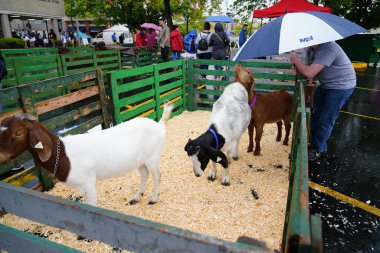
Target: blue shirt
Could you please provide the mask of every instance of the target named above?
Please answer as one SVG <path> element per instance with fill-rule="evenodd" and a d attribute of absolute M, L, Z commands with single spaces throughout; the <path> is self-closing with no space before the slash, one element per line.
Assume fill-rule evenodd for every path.
<path fill-rule="evenodd" d="M 241 47 L 246 41 L 246 30 L 244 29 L 242 29 L 239 34 L 239 47 Z"/>

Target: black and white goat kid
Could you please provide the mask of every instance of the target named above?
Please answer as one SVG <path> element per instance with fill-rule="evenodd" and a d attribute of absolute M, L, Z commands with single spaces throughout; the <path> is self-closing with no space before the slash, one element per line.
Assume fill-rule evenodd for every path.
<path fill-rule="evenodd" d="M 227 86 L 219 99 L 214 103 L 210 120 L 209 121 L 207 131 L 194 140 L 190 139 L 184 148 L 192 162 L 195 176 L 202 176 L 211 158 L 213 162 L 212 169 L 209 174 L 208 179 L 214 181 L 216 178 L 216 163 L 221 164 L 224 168 L 224 174 L 221 181 L 222 185 L 230 185 L 230 180 L 228 163 L 233 159 L 237 160 L 239 157 L 238 146 L 240 137 L 246 130 L 249 124 L 251 117 L 251 110 L 248 101 L 248 91 L 252 90 L 253 80 L 252 73 L 247 69 L 239 65 L 235 66 L 235 82 Z"/>

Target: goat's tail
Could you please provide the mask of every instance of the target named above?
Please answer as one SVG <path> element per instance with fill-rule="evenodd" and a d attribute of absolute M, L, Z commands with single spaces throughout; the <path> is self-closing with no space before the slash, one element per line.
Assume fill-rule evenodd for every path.
<path fill-rule="evenodd" d="M 159 122 L 160 124 L 161 122 L 165 124 L 169 119 L 173 109 L 173 104 L 169 104 L 167 101 L 164 105 L 164 110 L 161 118 Z"/>

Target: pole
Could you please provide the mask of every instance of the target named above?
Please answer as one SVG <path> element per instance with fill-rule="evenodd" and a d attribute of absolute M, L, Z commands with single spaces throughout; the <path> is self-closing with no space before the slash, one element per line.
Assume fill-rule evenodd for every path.
<path fill-rule="evenodd" d="M 80 46 L 81 42 L 80 44 L 81 40 L 80 42 L 79 28 L 78 16 L 77 18 L 77 16 L 75 17 L 76 21 L 76 31 L 77 37 L 76 35 L 77 42 L 77 46 Z"/>

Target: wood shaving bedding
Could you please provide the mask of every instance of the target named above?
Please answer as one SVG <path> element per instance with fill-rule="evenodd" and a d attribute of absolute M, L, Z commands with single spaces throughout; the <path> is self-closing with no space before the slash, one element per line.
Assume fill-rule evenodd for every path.
<path fill-rule="evenodd" d="M 248 133 L 243 134 L 239 145 L 240 159 L 230 164 L 231 186 L 221 186 L 222 167 L 218 165 L 217 179 L 213 182 L 206 180 L 211 166 L 211 162 L 202 177 L 195 177 L 190 160 L 183 149 L 189 138 L 194 139 L 204 132 L 211 112 L 201 111 L 192 112 L 186 111 L 179 115 L 168 121 L 167 136 L 160 165 L 161 177 L 161 192 L 157 204 L 151 206 L 147 204 L 153 191 L 153 180 L 149 177 L 145 194 L 139 203 L 135 205 L 128 205 L 128 201 L 132 199 L 140 181 L 138 169 L 123 177 L 97 182 L 98 206 L 122 213 L 188 230 L 205 234 L 229 241 L 236 241 L 239 236 L 248 236 L 265 242 L 268 248 L 279 251 L 281 244 L 288 189 L 288 178 L 290 145 L 285 147 L 281 142 L 275 142 L 277 131 L 277 124 L 266 124 L 261 142 L 261 156 L 255 156 L 245 151 L 248 146 Z M 70 232 L 40 224 L 11 215 L 6 215 L 0 219 L 0 223 L 25 231 L 46 237 L 52 241 L 72 247 L 85 252 L 129 252 L 124 250 L 120 251 L 106 244 L 95 241 L 77 241 L 77 235 Z M 81 200 L 81 193 L 61 183 L 57 183 L 55 187 L 47 193 L 73 200 Z"/>

